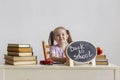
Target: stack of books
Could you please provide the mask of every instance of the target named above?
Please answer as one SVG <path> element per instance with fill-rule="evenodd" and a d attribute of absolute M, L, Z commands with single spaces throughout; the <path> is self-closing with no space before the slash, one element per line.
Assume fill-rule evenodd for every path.
<path fill-rule="evenodd" d="M 97 55 L 96 58 L 96 65 L 108 65 L 108 58 L 107 60 L 106 55 Z"/>
<path fill-rule="evenodd" d="M 37 56 L 34 56 L 33 53 L 32 46 L 31 48 L 30 44 L 8 44 L 7 49 L 7 54 L 4 55 L 5 63 L 5 64 L 16 65 L 30 65 L 37 64 Z"/>

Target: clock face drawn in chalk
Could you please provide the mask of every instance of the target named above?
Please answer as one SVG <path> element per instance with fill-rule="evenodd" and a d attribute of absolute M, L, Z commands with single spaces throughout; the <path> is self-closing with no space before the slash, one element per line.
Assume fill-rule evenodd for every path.
<path fill-rule="evenodd" d="M 96 48 L 94 47 L 95 46 L 90 43 L 85 41 L 75 41 L 77 42 L 73 42 L 68 45 L 66 49 L 66 53 L 68 57 L 72 59 L 73 61 L 82 62 L 86 62 L 90 61 L 95 58 L 96 54 Z"/>

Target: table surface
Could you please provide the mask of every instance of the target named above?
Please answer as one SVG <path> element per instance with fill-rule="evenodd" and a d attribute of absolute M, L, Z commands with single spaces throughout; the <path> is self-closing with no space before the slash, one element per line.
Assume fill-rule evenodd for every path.
<path fill-rule="evenodd" d="M 41 64 L 33 65 L 18 65 L 20 66 L 8 65 L 2 64 L 1 66 L 0 64 L 0 69 L 10 69 L 8 68 L 13 69 L 43 69 L 41 70 L 45 69 L 49 69 L 52 70 L 57 69 L 55 70 L 59 69 L 57 70 L 62 69 L 66 69 L 64 70 L 69 69 L 67 70 L 72 69 L 120 69 L 120 66 L 114 65 L 115 64 L 103 65 L 96 65 L 94 66 L 90 64 L 75 64 L 74 67 L 71 67 L 64 64 L 60 64 L 48 65 L 39 65 Z"/>

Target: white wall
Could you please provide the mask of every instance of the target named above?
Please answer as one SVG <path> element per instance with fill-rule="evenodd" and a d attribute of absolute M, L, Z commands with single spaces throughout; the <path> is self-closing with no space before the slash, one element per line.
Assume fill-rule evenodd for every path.
<path fill-rule="evenodd" d="M 120 42 L 120 35 L 119 37 L 120 31 L 120 5 L 120 0 L 0 0 L 0 54 L 4 54 L 8 52 L 6 51 L 7 47 L 7 43 L 30 43 L 32 46 L 34 51 L 34 55 L 38 55 L 38 60 L 43 59 L 43 54 L 41 42 L 42 40 L 46 40 L 47 43 L 49 32 L 58 26 L 63 26 L 67 28 L 71 31 L 72 37 L 74 41 L 79 40 L 85 40 L 90 42 L 96 46 L 99 46 L 103 48 L 104 52 L 107 56 L 108 57 L 110 62 L 116 64 L 120 65 L 120 59 L 119 61 L 120 52 L 119 48 Z M 3 56 L 1 55 L 0 61 L 3 62 Z"/>

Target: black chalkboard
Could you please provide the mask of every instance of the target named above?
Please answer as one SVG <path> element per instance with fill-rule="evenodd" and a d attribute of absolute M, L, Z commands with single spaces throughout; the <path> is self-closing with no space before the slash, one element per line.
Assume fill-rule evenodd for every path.
<path fill-rule="evenodd" d="M 96 53 L 96 48 L 94 47 L 95 46 L 90 43 L 85 41 L 75 41 L 77 42 L 73 42 L 68 45 L 66 49 L 66 53 L 68 57 L 75 61 L 80 62 L 86 62 L 91 61 L 94 57 L 95 59 Z"/>

